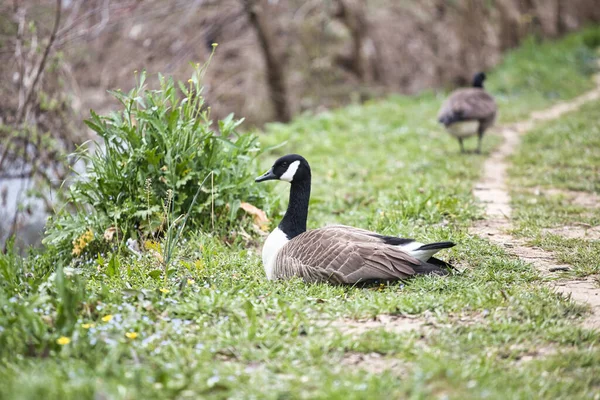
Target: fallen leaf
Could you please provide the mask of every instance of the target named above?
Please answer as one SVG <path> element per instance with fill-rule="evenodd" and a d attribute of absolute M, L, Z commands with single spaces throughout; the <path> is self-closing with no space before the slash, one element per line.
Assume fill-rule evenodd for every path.
<path fill-rule="evenodd" d="M 109 242 L 113 240 L 114 236 L 117 231 L 116 227 L 110 227 L 106 229 L 103 235 L 104 239 Z"/>
<path fill-rule="evenodd" d="M 241 202 L 240 207 L 247 213 L 253 216 L 255 224 L 259 226 L 260 230 L 267 231 L 269 226 L 269 221 L 264 211 L 249 203 Z"/>

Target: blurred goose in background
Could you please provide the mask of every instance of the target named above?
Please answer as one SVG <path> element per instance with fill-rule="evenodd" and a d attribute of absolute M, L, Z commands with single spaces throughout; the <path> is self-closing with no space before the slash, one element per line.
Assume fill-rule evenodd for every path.
<path fill-rule="evenodd" d="M 445 275 L 450 265 L 432 256 L 440 250 L 454 246 L 453 242 L 443 242 L 428 244 L 419 243 L 414 240 L 382 235 L 367 230 L 341 225 L 335 225 L 307 231 L 306 227 L 311 187 L 311 170 L 309 164 L 301 155 L 289 154 L 278 159 L 264 175 L 256 178 L 256 182 L 271 180 L 283 180 L 291 183 L 288 208 L 278 227 L 273 230 L 265 241 L 262 252 L 262 259 L 268 279 L 288 279 L 295 276 L 301 277 L 306 282 L 328 282 L 334 284 L 351 284 L 404 279 L 419 274 L 430 274 Z"/>
<path fill-rule="evenodd" d="M 484 90 L 483 84 L 486 78 L 485 73 L 479 72 L 474 76 L 472 87 L 455 90 L 443 104 L 438 115 L 438 121 L 443 124 L 449 133 L 458 139 L 462 153 L 464 153 L 463 139 L 478 134 L 478 140 L 477 153 L 481 153 L 481 146 L 482 138 L 486 130 L 493 125 L 497 111 L 497 106 L 492 96 Z"/>

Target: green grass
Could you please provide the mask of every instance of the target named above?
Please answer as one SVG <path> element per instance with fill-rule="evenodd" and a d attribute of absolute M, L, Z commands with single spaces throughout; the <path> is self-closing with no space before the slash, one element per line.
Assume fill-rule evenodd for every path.
<path fill-rule="evenodd" d="M 51 251 L 21 260 L 12 255 L 0 258 L 0 398 L 20 399 L 39 398 L 272 398 L 494 398 L 592 398 L 599 389 L 600 334 L 579 328 L 576 323 L 587 311 L 584 306 L 572 303 L 543 286 L 537 272 L 529 265 L 507 256 L 503 250 L 468 234 L 467 227 L 481 215 L 470 193 L 486 155 L 499 141 L 494 136 L 486 137 L 483 155 L 459 155 L 457 143 L 437 126 L 434 118 L 443 96 L 425 94 L 415 97 L 398 97 L 300 118 L 288 125 L 271 124 L 260 138 L 264 146 L 287 143 L 262 157 L 266 169 L 278 155 L 293 151 L 305 155 L 313 167 L 314 188 L 309 218 L 310 228 L 336 222 L 427 240 L 453 240 L 459 245 L 441 256 L 462 267 L 465 272 L 444 278 L 422 277 L 393 285 L 364 289 L 305 284 L 299 280 L 272 282 L 265 280 L 257 246 L 233 246 L 208 233 L 197 233 L 181 242 L 182 261 L 174 264 L 167 284 L 155 273 L 159 264 L 153 256 L 121 257 L 117 272 L 98 262 L 56 270 Z M 422 332 L 391 333 L 380 328 L 357 335 L 328 325 L 326 321 L 389 314 L 422 316 L 426 311 L 435 323 Z M 398 359 L 398 368 L 375 373 L 342 364 L 349 353 L 380 353 L 384 359 Z M 508 115 L 521 115 L 508 109 L 544 106 L 557 99 L 524 91 L 511 93 L 511 102 L 501 105 Z M 529 52 L 517 52 L 490 77 L 519 75 Z M 541 54 L 552 64 L 539 66 L 542 71 L 562 70 L 573 80 L 586 79 L 575 66 Z M 268 211 L 273 223 L 277 224 L 286 201 L 288 185 L 276 183 L 282 201 L 274 201 Z M 561 97 L 571 97 L 591 86 L 587 81 L 573 89 L 566 83 L 559 83 Z M 558 43 L 562 53 L 580 49 L 580 39 Z M 533 90 L 547 94 L 549 80 L 534 81 Z M 527 44 L 542 54 L 553 53 L 554 46 Z M 545 348 L 546 354 L 526 362 L 523 357 Z M 72 340 L 66 345 L 56 343 L 62 335 Z"/>
<path fill-rule="evenodd" d="M 485 86 L 495 97 L 500 110 L 499 115 L 500 122 L 510 122 L 526 118 L 532 111 L 546 107 L 554 102 L 572 98 L 584 91 L 592 88 L 594 84 L 589 78 L 598 68 L 596 63 L 597 55 L 597 49 L 600 36 L 600 28 L 592 27 L 579 34 L 569 36 L 557 42 L 538 43 L 532 38 L 505 56 L 501 65 L 489 74 L 489 83 Z"/>
<path fill-rule="evenodd" d="M 569 190 L 600 193 L 600 129 L 600 102 L 594 102 L 585 105 L 578 111 L 562 118 L 558 121 L 551 122 L 537 128 L 525 136 L 519 155 L 514 159 L 513 166 L 515 173 L 519 178 L 518 185 L 532 187 L 536 186 L 551 187 Z"/>
<path fill-rule="evenodd" d="M 568 194 L 559 190 L 588 192 L 594 194 L 600 194 L 600 101 L 584 105 L 581 109 L 566 116 L 557 121 L 544 124 L 525 135 L 518 153 L 513 158 L 511 173 L 514 189 L 512 196 L 517 233 L 532 239 L 532 243 L 557 254 L 559 261 L 573 265 L 575 273 L 580 276 L 596 274 L 600 271 L 600 244 L 597 240 L 575 239 L 566 239 L 558 235 L 546 233 L 543 229 L 571 225 L 600 226 L 600 208 L 588 208 L 572 203 Z"/>

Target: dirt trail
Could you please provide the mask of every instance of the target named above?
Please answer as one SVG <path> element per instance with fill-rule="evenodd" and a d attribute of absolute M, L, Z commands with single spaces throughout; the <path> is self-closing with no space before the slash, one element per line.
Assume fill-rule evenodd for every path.
<path fill-rule="evenodd" d="M 485 163 L 482 177 L 474 189 L 474 194 L 479 201 L 485 204 L 486 219 L 478 222 L 470 229 L 471 233 L 488 239 L 494 243 L 504 246 L 509 253 L 532 264 L 544 274 L 550 277 L 556 276 L 556 272 L 570 269 L 570 265 L 560 264 L 552 253 L 536 247 L 527 246 L 525 240 L 514 237 L 508 233 L 511 229 L 511 206 L 507 183 L 508 158 L 515 152 L 520 143 L 520 137 L 535 126 L 539 122 L 556 119 L 568 112 L 574 111 L 587 102 L 600 99 L 600 74 L 595 79 L 597 85 L 595 89 L 567 102 L 557 104 L 546 110 L 534 112 L 528 120 L 498 128 L 505 139 L 501 146 L 491 154 Z M 324 321 L 318 325 L 334 328 L 352 335 L 359 335 L 371 329 L 382 329 L 395 333 L 428 329 L 435 329 L 436 321 L 429 316 L 419 317 L 409 317 L 385 315 L 380 315 L 371 319 Z M 558 280 L 551 283 L 556 291 L 570 296 L 574 301 L 589 303 L 593 312 L 585 319 L 583 326 L 600 329 L 600 289 L 592 277 L 580 280 Z M 343 360 L 343 364 L 361 367 L 370 371 L 379 371 L 397 366 L 396 360 L 383 358 L 377 354 L 352 354 Z M 543 193 L 564 195 L 576 203 L 589 208 L 598 207 L 600 197 L 588 193 L 546 189 Z M 593 239 L 598 233 L 594 227 L 578 227 L 583 234 L 576 233 Z M 460 318 L 462 324 L 467 323 L 475 317 Z M 568 230 L 575 230 L 575 227 L 562 227 Z M 557 231 L 552 233 L 561 234 Z"/>
<path fill-rule="evenodd" d="M 478 222 L 471 228 L 470 232 L 505 247 L 508 253 L 520 258 L 532 264 L 546 276 L 554 276 L 557 271 L 563 271 L 569 269 L 570 265 L 560 264 L 552 253 L 536 247 L 527 246 L 524 240 L 516 238 L 508 233 L 512 229 L 510 197 L 507 185 L 507 178 L 508 158 L 515 152 L 519 145 L 521 136 L 534 127 L 537 123 L 556 119 L 568 112 L 574 111 L 586 103 L 600 98 L 600 75 L 595 76 L 596 88 L 570 101 L 557 104 L 548 109 L 533 113 L 528 120 L 499 128 L 500 132 L 504 138 L 502 145 L 492 153 L 485 163 L 482 177 L 474 189 L 474 196 L 485 205 L 486 219 Z M 584 326 L 592 328 L 600 328 L 600 289 L 592 277 L 581 280 L 560 280 L 551 284 L 558 292 L 568 295 L 575 301 L 588 303 L 592 307 L 592 312 L 584 322 Z"/>

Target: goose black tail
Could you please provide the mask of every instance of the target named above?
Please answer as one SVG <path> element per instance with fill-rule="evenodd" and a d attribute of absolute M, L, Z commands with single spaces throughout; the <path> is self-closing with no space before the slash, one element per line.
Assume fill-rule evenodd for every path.
<path fill-rule="evenodd" d="M 447 241 L 449 242 L 440 242 L 428 244 L 422 246 L 415 250 L 433 250 L 449 248 L 453 247 L 457 244 Z"/>
<path fill-rule="evenodd" d="M 459 272 L 459 270 L 451 264 L 439 259 L 435 258 L 436 257 L 432 257 L 426 262 L 429 264 L 435 265 L 441 268 L 448 270 L 453 270 Z"/>
<path fill-rule="evenodd" d="M 416 274 L 422 274 L 429 275 L 427 274 L 440 275 L 448 275 L 452 271 L 460 272 L 459 270 L 450 264 L 442 260 L 438 259 L 434 257 L 430 257 L 427 262 L 413 268 Z"/>

